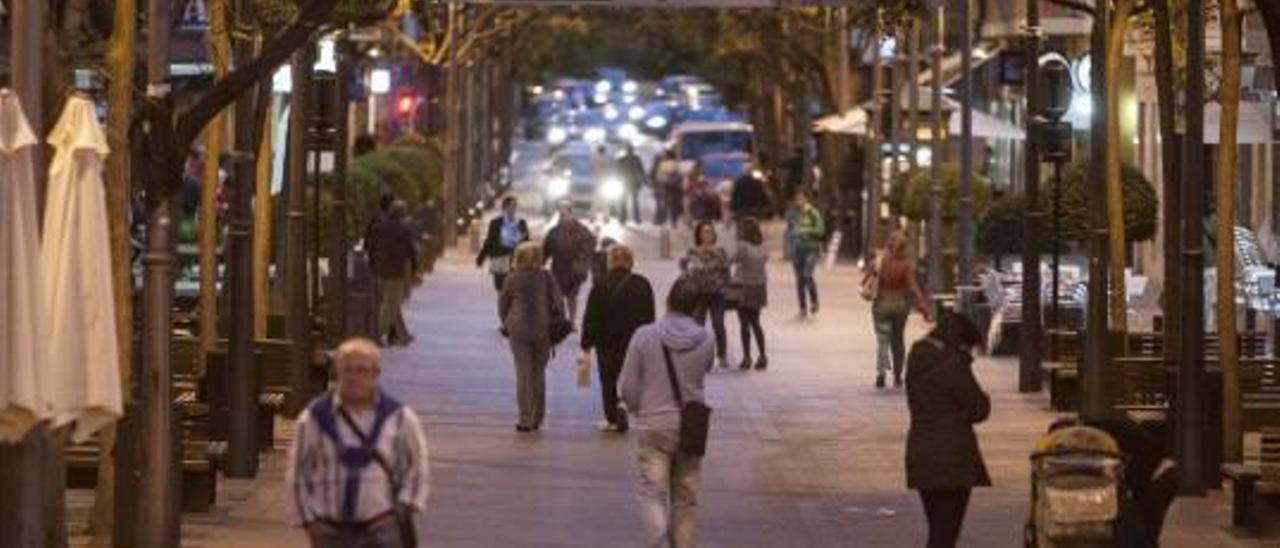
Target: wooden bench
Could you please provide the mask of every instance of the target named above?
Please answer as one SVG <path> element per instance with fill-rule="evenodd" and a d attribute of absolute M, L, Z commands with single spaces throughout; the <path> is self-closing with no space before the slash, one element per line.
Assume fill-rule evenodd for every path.
<path fill-rule="evenodd" d="M 1260 456 L 1258 464 L 1226 463 L 1221 465 L 1221 476 L 1232 486 L 1232 526 L 1257 530 L 1262 522 L 1257 505 L 1257 495 L 1259 490 L 1280 491 L 1280 427 L 1272 427 L 1263 431 Z"/>

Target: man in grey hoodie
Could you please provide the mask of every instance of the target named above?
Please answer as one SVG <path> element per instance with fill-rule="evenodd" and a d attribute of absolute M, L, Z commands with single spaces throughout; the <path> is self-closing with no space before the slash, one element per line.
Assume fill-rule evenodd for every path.
<path fill-rule="evenodd" d="M 691 548 L 697 545 L 697 503 L 701 457 L 680 452 L 680 407 L 673 391 L 665 355 L 668 350 L 683 402 L 704 401 L 703 386 L 704 377 L 715 356 L 715 344 L 704 328 L 694 319 L 700 302 L 697 286 L 683 277 L 672 287 L 667 298 L 667 314 L 657 322 L 639 328 L 631 339 L 619 380 L 619 392 L 633 420 L 632 426 L 638 431 L 637 450 L 640 508 L 646 536 L 646 546 L 652 548 Z"/>

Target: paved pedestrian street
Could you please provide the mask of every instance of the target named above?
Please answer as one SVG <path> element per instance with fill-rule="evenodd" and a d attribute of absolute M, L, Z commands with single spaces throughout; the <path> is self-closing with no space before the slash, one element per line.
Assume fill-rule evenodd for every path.
<path fill-rule="evenodd" d="M 791 547 L 923 546 L 925 526 L 917 497 L 905 487 L 903 456 L 908 417 L 903 389 L 874 389 L 874 343 L 868 305 L 857 298 L 857 270 L 843 265 L 818 273 L 824 303 L 817 319 L 797 320 L 790 267 L 779 257 L 770 263 L 770 304 L 765 319 L 771 362 L 768 372 L 715 371 L 707 380 L 709 400 L 715 410 L 700 502 L 702 547 Z M 506 547 L 638 547 L 642 532 L 635 504 L 632 437 L 597 432 L 593 424 L 602 417 L 595 378 L 589 390 L 576 385 L 576 335 L 561 347 L 548 369 L 548 420 L 541 432 L 517 435 L 513 363 L 497 328 L 495 297 L 487 273 L 476 269 L 465 251 L 453 251 L 414 294 L 405 311 L 417 340 L 411 347 L 385 350 L 384 387 L 422 416 L 431 451 L 431 503 L 420 526 L 422 546 L 457 548 Z M 1028 457 L 1035 438 L 1056 416 L 1046 410 L 1047 395 L 1020 395 L 1016 390 L 1016 359 L 980 357 L 975 370 L 994 401 L 991 418 L 978 431 L 995 486 L 974 492 L 961 546 L 1019 547 L 1029 499 Z M 288 424 L 256 480 L 223 480 L 218 508 L 211 515 L 184 515 L 184 546 L 244 548 L 305 545 L 305 539 L 293 523 L 292 504 L 282 480 Z M 1183 498 L 1174 503 L 1165 533 L 1165 546 L 1275 546 L 1264 541 L 1235 538 L 1229 531 L 1227 496 L 1219 490 L 1204 498 Z M 644 258 L 636 269 L 651 278 L 661 299 L 676 275 L 675 261 L 656 260 L 655 230 L 624 232 Z M 738 355 L 736 318 L 729 317 L 731 364 Z M 907 338 L 919 337 L 926 325 L 913 317 Z M 676 253 L 682 252 L 685 239 L 677 237 Z"/>

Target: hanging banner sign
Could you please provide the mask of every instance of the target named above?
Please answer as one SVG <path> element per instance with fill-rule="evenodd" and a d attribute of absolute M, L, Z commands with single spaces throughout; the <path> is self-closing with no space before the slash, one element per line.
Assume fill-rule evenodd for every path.
<path fill-rule="evenodd" d="M 190 0 L 187 4 L 183 12 L 181 20 L 181 28 L 185 30 L 206 30 L 209 26 L 209 21 L 207 5 L 205 0 Z"/>

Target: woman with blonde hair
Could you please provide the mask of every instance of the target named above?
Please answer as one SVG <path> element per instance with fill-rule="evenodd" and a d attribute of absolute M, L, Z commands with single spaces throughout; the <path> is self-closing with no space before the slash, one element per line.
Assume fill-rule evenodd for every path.
<path fill-rule="evenodd" d="M 503 325 L 503 333 L 507 337 L 516 367 L 517 379 L 516 387 L 519 418 L 516 428 L 520 433 L 539 429 L 545 414 L 545 369 L 550 356 L 552 344 L 551 326 L 554 319 L 563 317 L 565 313 L 562 295 L 548 272 L 543 267 L 542 245 L 526 241 L 517 247 L 514 254 L 513 271 L 506 279 L 499 300 L 499 310 Z"/>
<path fill-rule="evenodd" d="M 875 384 L 877 388 L 884 388 L 886 373 L 892 368 L 895 388 L 902 386 L 902 375 L 905 358 L 904 330 L 912 305 L 929 321 L 927 300 L 916 279 L 916 263 L 908 254 L 906 241 L 899 233 L 893 233 L 886 239 L 886 244 L 864 275 L 864 285 L 869 282 L 875 285 L 872 313 L 877 342 L 877 375 Z"/>

